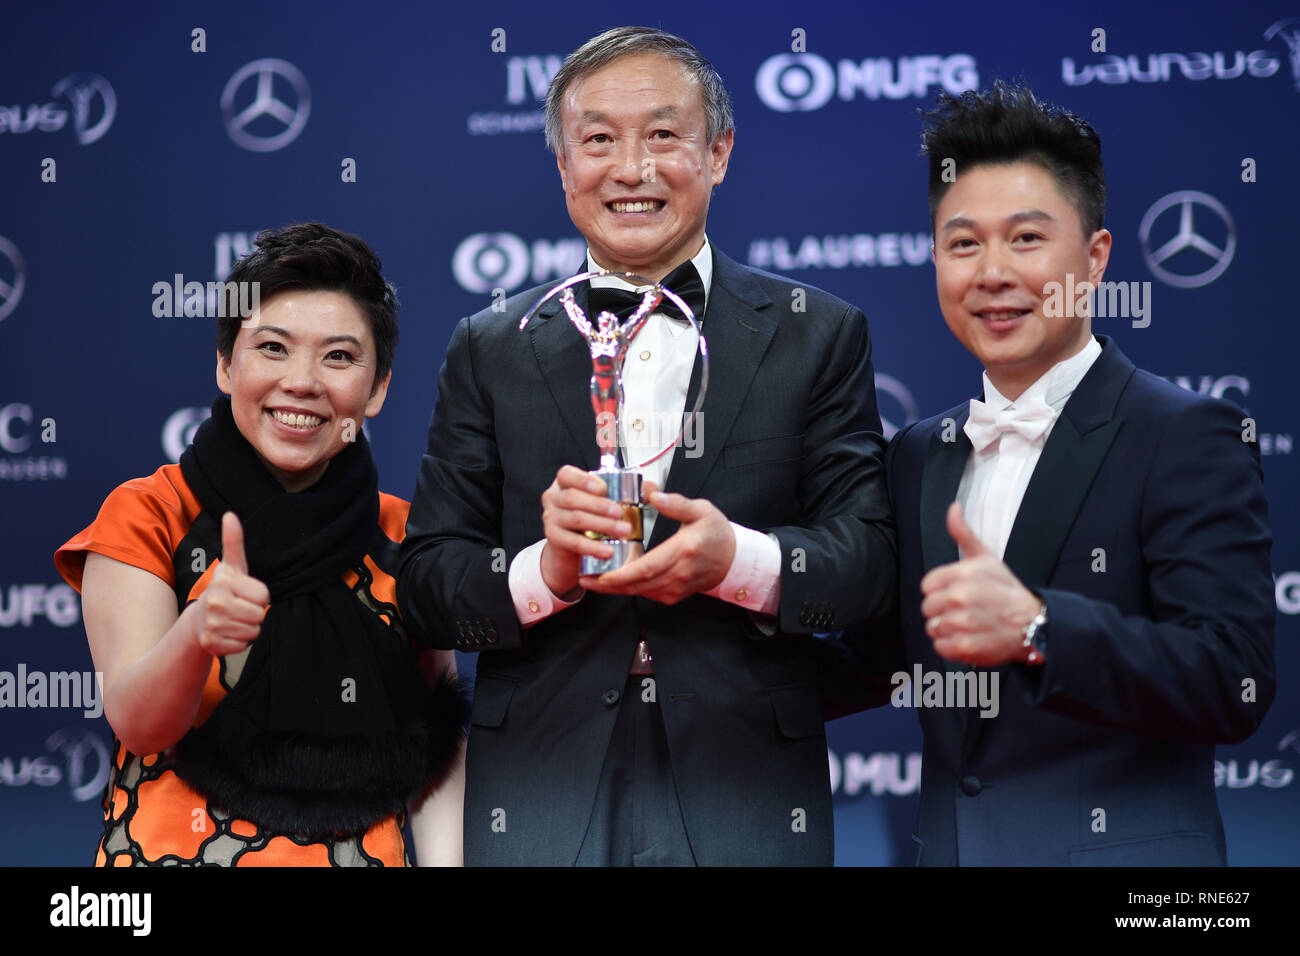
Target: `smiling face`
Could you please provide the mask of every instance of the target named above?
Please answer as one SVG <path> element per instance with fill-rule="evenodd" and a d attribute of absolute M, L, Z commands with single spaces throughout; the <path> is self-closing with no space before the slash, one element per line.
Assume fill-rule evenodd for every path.
<path fill-rule="evenodd" d="M 707 118 L 698 85 L 680 64 L 660 54 L 637 54 L 623 57 L 575 82 L 565 91 L 561 113 L 562 147 L 557 159 L 571 219 L 589 243 L 593 257 L 603 268 L 637 273 L 655 281 L 698 253 L 703 243 L 711 190 L 724 180 L 733 140 L 731 130 L 707 142 Z"/>
<path fill-rule="evenodd" d="M 383 405 L 391 372 L 380 382 L 374 382 L 376 356 L 373 334 L 363 314 L 346 294 L 329 291 L 303 291 L 290 289 L 275 295 L 237 336 L 229 362 L 218 355 L 217 380 L 220 389 L 231 396 L 234 422 L 270 471 L 290 493 L 314 484 L 324 473 L 329 463 L 359 431 L 363 419 L 376 416 Z"/>
<path fill-rule="evenodd" d="M 1053 366 L 1084 348 L 1091 333 L 1088 311 L 1074 309 L 1075 296 L 1066 296 L 1061 315 L 1045 315 L 1045 302 L 1052 296 L 1052 282 L 1066 293 L 1086 281 L 1100 282 L 1108 260 L 1112 236 L 1104 229 L 1085 236 L 1077 210 L 1047 169 L 1032 162 L 1015 162 L 960 171 L 936 211 L 934 257 L 940 306 L 952 334 L 982 362 L 992 383 L 1012 401 Z"/>

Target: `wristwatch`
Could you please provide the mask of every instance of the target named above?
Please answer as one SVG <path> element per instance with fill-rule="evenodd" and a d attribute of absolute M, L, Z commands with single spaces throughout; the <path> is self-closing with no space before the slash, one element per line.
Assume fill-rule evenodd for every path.
<path fill-rule="evenodd" d="M 1023 633 L 1022 647 L 1028 650 L 1027 664 L 1033 666 L 1041 666 L 1045 659 L 1046 629 L 1048 622 L 1047 606 L 1043 603 L 1035 616 L 1025 627 Z"/>

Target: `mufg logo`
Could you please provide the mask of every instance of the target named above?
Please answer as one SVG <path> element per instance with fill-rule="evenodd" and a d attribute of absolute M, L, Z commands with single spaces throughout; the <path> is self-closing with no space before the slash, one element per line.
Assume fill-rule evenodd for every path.
<path fill-rule="evenodd" d="M 183 407 L 174 411 L 164 422 L 161 434 L 161 442 L 164 452 L 170 461 L 177 462 L 188 446 L 192 443 L 194 435 L 198 428 L 211 414 L 210 409 L 205 407 Z"/>
<path fill-rule="evenodd" d="M 452 269 L 458 284 L 468 292 L 479 294 L 492 292 L 496 289 L 512 292 L 528 281 L 535 284 L 571 275 L 582 262 L 587 247 L 583 239 L 533 240 L 530 244 L 511 232 L 473 234 L 463 239 L 453 254 Z"/>
<path fill-rule="evenodd" d="M 893 58 L 842 59 L 834 66 L 823 57 L 810 53 L 781 53 L 770 57 L 760 65 L 755 80 L 757 95 L 767 107 L 779 112 L 810 111 L 824 107 L 834 96 L 848 102 L 860 96 L 870 100 L 885 99 L 931 98 L 931 88 L 939 85 L 953 96 L 976 87 L 979 81 L 975 57 L 967 54 L 927 55 Z"/>

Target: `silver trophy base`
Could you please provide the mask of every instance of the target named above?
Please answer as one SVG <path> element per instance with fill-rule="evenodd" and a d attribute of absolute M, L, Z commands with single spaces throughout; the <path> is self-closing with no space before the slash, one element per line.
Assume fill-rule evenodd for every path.
<path fill-rule="evenodd" d="M 602 469 L 594 473 L 606 485 L 606 496 L 611 500 L 621 503 L 625 508 L 625 518 L 633 527 L 632 537 L 626 539 L 597 537 L 613 549 L 613 554 L 607 558 L 584 555 L 581 559 L 581 575 L 597 575 L 616 570 L 644 554 L 642 515 L 640 504 L 642 477 L 638 472 L 621 469 Z"/>
<path fill-rule="evenodd" d="M 581 560 L 581 575 L 597 575 L 617 570 L 632 560 L 644 554 L 644 546 L 640 540 L 607 539 L 603 542 L 613 547 L 613 554 L 608 558 L 599 558 L 594 556 L 584 555 Z"/>

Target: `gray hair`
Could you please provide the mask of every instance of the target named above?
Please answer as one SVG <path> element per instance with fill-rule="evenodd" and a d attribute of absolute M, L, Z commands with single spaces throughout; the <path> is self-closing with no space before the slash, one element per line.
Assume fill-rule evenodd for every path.
<path fill-rule="evenodd" d="M 567 57 L 551 81 L 547 92 L 545 133 L 548 147 L 558 156 L 562 149 L 561 110 L 565 93 L 572 84 L 625 56 L 650 53 L 662 55 L 679 63 L 698 84 L 707 119 L 707 140 L 710 145 L 722 134 L 735 128 L 730 98 L 719 74 L 694 46 L 680 37 L 649 27 L 624 26 L 612 29 L 589 40 Z"/>

